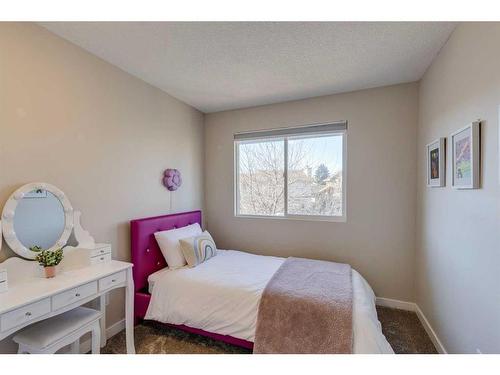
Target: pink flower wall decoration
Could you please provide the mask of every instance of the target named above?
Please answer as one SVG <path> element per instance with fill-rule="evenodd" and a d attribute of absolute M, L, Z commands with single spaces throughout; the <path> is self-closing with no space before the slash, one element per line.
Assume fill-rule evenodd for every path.
<path fill-rule="evenodd" d="M 170 191 L 174 191 L 176 190 L 181 186 L 182 182 L 181 174 L 179 170 L 175 169 L 166 169 L 164 173 L 163 182 L 164 186 Z"/>

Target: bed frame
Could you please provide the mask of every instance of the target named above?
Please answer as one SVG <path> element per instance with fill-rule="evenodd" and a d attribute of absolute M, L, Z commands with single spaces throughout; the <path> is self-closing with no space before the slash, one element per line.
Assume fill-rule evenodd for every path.
<path fill-rule="evenodd" d="M 148 276 L 153 273 L 166 267 L 167 265 L 154 236 L 155 232 L 183 227 L 191 224 L 198 223 L 202 226 L 202 215 L 201 211 L 193 211 L 189 212 L 132 220 L 130 223 L 131 227 L 131 259 L 134 265 L 133 270 L 134 288 L 135 292 L 134 307 L 134 318 L 135 324 L 138 324 L 145 316 L 151 297 L 148 291 Z M 183 325 L 164 324 L 190 333 L 197 334 L 230 344 L 250 349 L 254 348 L 252 342 L 225 335 L 209 332 L 199 329 Z"/>

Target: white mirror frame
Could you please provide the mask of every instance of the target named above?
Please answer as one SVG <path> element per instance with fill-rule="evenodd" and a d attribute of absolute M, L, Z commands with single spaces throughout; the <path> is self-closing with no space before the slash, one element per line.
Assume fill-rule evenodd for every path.
<path fill-rule="evenodd" d="M 20 256 L 27 259 L 35 259 L 36 254 L 21 243 L 17 237 L 14 228 L 14 220 L 16 208 L 18 204 L 25 194 L 34 190 L 41 189 L 50 192 L 57 197 L 62 204 L 65 216 L 65 226 L 63 232 L 57 242 L 48 250 L 53 250 L 65 246 L 73 230 L 73 217 L 74 219 L 73 209 L 69 200 L 63 191 L 52 185 L 45 183 L 29 183 L 16 190 L 8 199 L 3 209 L 2 216 L 2 231 L 6 242 L 13 251 Z"/>

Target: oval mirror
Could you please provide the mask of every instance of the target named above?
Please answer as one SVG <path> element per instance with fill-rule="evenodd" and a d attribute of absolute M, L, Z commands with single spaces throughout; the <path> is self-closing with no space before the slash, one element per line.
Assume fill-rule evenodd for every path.
<path fill-rule="evenodd" d="M 14 192 L 8 200 L 2 213 L 3 223 L 3 231 L 5 239 L 10 248 L 19 255 L 28 259 L 34 259 L 39 249 L 55 249 L 65 246 L 73 227 L 73 211 L 69 201 L 62 191 L 52 185 L 41 183 L 33 183 L 24 186 Z"/>

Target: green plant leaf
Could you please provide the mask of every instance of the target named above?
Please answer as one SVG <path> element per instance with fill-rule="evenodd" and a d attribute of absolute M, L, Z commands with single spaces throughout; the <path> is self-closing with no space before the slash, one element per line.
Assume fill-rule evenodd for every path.
<path fill-rule="evenodd" d="M 63 257 L 63 250 L 64 249 L 60 248 L 58 249 L 53 251 L 49 250 L 43 250 L 36 255 L 35 259 L 39 264 L 40 265 L 44 267 L 56 266 L 57 265 L 62 261 Z"/>

